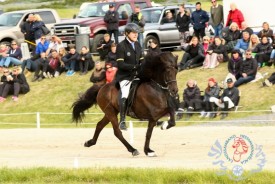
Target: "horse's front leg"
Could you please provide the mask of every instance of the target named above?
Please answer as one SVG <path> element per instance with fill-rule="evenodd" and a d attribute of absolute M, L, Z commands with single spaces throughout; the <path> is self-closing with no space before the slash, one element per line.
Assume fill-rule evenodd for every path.
<path fill-rule="evenodd" d="M 161 129 L 164 130 L 168 129 L 176 125 L 175 118 L 175 109 L 171 108 L 169 110 L 169 114 L 170 116 L 168 122 L 166 121 L 162 124 Z"/>
<path fill-rule="evenodd" d="M 106 114 L 102 119 L 102 120 L 97 123 L 96 130 L 95 130 L 93 138 L 85 142 L 84 145 L 85 147 L 89 147 L 95 145 L 99 136 L 100 133 L 105 126 L 109 123 L 109 119 L 106 116 Z"/>
<path fill-rule="evenodd" d="M 152 157 L 152 156 L 156 156 L 155 152 L 154 151 L 150 149 L 150 141 L 154 126 L 155 126 L 156 122 L 156 121 L 149 120 L 148 126 L 146 134 L 146 138 L 145 142 L 144 151 L 146 155 Z"/>

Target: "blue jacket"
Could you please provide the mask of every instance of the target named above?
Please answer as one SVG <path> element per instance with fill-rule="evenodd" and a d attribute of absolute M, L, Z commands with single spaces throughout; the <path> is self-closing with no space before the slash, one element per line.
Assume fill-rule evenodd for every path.
<path fill-rule="evenodd" d="M 41 27 L 46 24 L 43 23 L 45 22 L 39 21 L 35 21 L 32 26 L 31 28 L 31 32 L 33 32 L 35 40 L 39 39 L 43 34 Z"/>
<path fill-rule="evenodd" d="M 241 50 L 247 50 L 249 45 L 249 41 L 246 42 L 242 39 L 238 39 L 236 46 L 233 48 L 237 50 L 243 49 Z"/>
<path fill-rule="evenodd" d="M 197 10 L 193 12 L 191 17 L 191 21 L 193 25 L 193 28 L 197 30 L 200 29 L 204 28 L 206 27 L 205 23 L 209 21 L 209 17 L 206 11 L 202 10 Z"/>
<path fill-rule="evenodd" d="M 44 43 L 44 46 L 40 41 L 36 47 L 36 49 L 35 53 L 39 55 L 43 52 L 46 52 L 49 46 L 50 42 L 46 40 Z"/>

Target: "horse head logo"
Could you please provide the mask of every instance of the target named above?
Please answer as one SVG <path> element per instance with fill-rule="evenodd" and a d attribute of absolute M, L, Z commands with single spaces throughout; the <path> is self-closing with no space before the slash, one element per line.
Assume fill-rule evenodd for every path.
<path fill-rule="evenodd" d="M 241 157 L 242 155 L 247 153 L 248 151 L 248 147 L 245 141 L 245 140 L 240 137 L 236 137 L 234 140 L 234 144 L 232 146 L 235 150 L 234 152 L 233 159 L 235 162 L 239 162 L 241 159 Z"/>

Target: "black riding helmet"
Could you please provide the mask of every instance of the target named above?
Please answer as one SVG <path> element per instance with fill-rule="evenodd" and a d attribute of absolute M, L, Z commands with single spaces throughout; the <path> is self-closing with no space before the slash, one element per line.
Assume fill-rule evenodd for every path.
<path fill-rule="evenodd" d="M 126 35 L 130 33 L 130 32 L 139 33 L 140 31 L 140 29 L 138 25 L 134 23 L 128 23 L 125 27 L 125 33 Z"/>

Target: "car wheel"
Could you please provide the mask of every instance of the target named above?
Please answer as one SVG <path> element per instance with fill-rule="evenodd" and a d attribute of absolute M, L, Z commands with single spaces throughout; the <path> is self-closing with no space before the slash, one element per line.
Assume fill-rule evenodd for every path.
<path fill-rule="evenodd" d="M 98 52 L 97 51 L 97 45 L 101 42 L 103 41 L 104 37 L 104 35 L 102 34 L 98 34 L 94 37 L 92 47 L 92 50 L 91 48 L 92 53 Z"/>
<path fill-rule="evenodd" d="M 153 40 L 156 42 L 159 47 L 160 47 L 159 40 L 154 36 L 150 35 L 146 37 L 145 40 L 144 45 L 145 43 L 145 49 L 148 49 L 150 43 L 148 42 L 151 42 Z"/>

